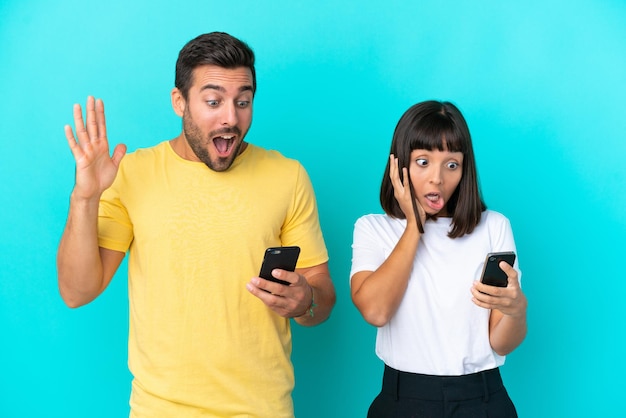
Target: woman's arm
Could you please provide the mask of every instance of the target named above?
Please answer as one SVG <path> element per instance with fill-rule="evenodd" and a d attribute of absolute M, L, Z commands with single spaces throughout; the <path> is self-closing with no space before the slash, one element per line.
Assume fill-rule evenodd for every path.
<path fill-rule="evenodd" d="M 406 229 L 392 252 L 382 265 L 375 271 L 361 271 L 353 275 L 351 279 L 351 294 L 353 302 L 367 322 L 378 327 L 385 325 L 395 313 L 403 297 L 407 287 L 415 256 L 418 247 L 420 236 L 416 222 L 411 222 Z"/>
<path fill-rule="evenodd" d="M 395 313 L 405 293 L 421 236 L 418 226 L 413 206 L 413 198 L 410 191 L 408 168 L 402 168 L 404 181 L 400 180 L 399 174 L 398 159 L 390 155 L 390 171 L 389 175 L 394 189 L 394 195 L 406 218 L 406 228 L 390 255 L 376 271 L 361 271 L 354 274 L 351 279 L 351 294 L 353 302 L 368 323 L 378 327 L 385 325 Z M 416 201 L 422 225 L 425 219 L 425 212 Z"/>

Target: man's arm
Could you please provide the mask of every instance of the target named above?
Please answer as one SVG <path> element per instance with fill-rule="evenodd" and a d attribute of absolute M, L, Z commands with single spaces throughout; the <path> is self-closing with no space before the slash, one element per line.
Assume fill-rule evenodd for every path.
<path fill-rule="evenodd" d="M 105 249 L 98 247 L 97 227 L 99 199 L 105 189 L 111 186 L 118 170 L 119 164 L 126 151 L 126 147 L 122 144 L 115 146 L 112 158 L 109 153 L 103 102 L 90 96 L 87 101 L 87 124 L 83 122 L 82 111 L 80 105 L 74 105 L 74 119 L 76 134 L 76 139 L 69 124 L 65 126 L 66 139 L 76 162 L 76 182 L 71 195 L 69 213 L 65 229 L 58 249 L 57 260 L 58 283 L 61 295 L 66 304 L 71 307 L 77 307 L 88 303 L 96 297 L 105 289 L 124 257 L 124 253 Z"/>
<path fill-rule="evenodd" d="M 97 239 L 97 224 L 98 202 L 91 202 L 77 199 L 72 195 L 67 223 L 58 248 L 57 259 L 58 287 L 62 298 L 68 306 L 74 308 L 87 304 L 97 297 L 108 285 L 124 257 L 124 253 L 99 247 Z"/>
<path fill-rule="evenodd" d="M 336 301 L 335 289 L 331 279 L 327 262 L 313 267 L 302 269 L 297 269 L 295 272 L 304 277 L 311 289 L 311 298 L 303 314 L 299 315 L 297 314 L 302 311 L 296 311 L 295 321 L 299 324 L 305 326 L 313 326 L 321 323 L 328 319 Z M 309 299 L 305 298 L 305 301 Z"/>

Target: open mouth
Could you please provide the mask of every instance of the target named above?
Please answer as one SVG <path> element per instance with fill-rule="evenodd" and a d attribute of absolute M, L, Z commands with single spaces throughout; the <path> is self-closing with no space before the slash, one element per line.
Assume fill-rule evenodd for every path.
<path fill-rule="evenodd" d="M 439 211 L 444 207 L 444 200 L 440 194 L 436 193 L 430 193 L 425 196 L 426 202 L 429 207 L 434 210 Z"/>
<path fill-rule="evenodd" d="M 219 154 L 224 155 L 228 155 L 232 150 L 235 140 L 235 135 L 222 135 L 213 138 L 213 142 Z"/>

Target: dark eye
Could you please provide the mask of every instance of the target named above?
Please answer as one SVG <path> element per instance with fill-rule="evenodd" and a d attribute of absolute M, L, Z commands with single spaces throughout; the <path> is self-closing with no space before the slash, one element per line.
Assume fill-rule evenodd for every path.
<path fill-rule="evenodd" d="M 459 167 L 459 163 L 455 162 L 449 162 L 447 165 L 449 169 L 455 170 L 456 169 Z"/>
<path fill-rule="evenodd" d="M 249 106 L 250 102 L 251 101 L 247 101 L 243 100 L 241 101 L 237 101 L 237 106 L 240 108 L 247 108 Z"/>
<path fill-rule="evenodd" d="M 211 107 L 216 107 L 219 103 L 219 101 L 217 100 L 207 100 L 206 103 Z"/>
<path fill-rule="evenodd" d="M 424 158 L 420 158 L 416 160 L 416 164 L 420 166 L 424 166 L 428 165 L 428 160 Z"/>

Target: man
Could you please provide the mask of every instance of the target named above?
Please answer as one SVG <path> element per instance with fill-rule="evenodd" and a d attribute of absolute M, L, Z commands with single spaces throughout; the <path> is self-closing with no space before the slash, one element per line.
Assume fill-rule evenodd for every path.
<path fill-rule="evenodd" d="M 292 417 L 293 368 L 290 360 L 291 346 L 290 318 L 305 326 L 317 325 L 328 317 L 336 299 L 327 264 L 328 257 L 320 229 L 314 193 L 306 172 L 298 162 L 243 141 L 252 121 L 252 107 L 256 84 L 253 52 L 245 43 L 225 33 L 211 33 L 197 37 L 182 48 L 177 61 L 175 87 L 170 95 L 175 113 L 182 117 L 183 129 L 179 137 L 125 156 L 126 146 L 119 144 L 110 157 L 103 101 L 88 97 L 84 124 L 80 105 L 74 105 L 75 137 L 71 126 L 65 126 L 67 140 L 76 161 L 76 182 L 71 195 L 68 220 L 59 246 L 57 264 L 60 293 L 67 306 L 77 307 L 92 301 L 104 290 L 129 250 L 129 299 L 130 307 L 129 368 L 133 374 L 130 417 Z M 300 245 L 301 253 L 296 272 L 274 270 L 273 276 L 290 284 L 284 285 L 257 277 L 266 247 Z"/>

